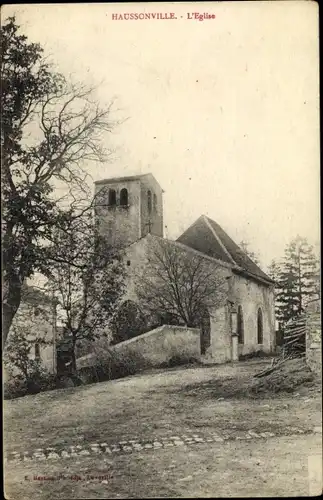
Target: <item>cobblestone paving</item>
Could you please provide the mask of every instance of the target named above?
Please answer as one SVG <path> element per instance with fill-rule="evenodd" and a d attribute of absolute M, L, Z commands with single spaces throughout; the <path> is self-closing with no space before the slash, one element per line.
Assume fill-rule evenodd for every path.
<path fill-rule="evenodd" d="M 83 445 L 72 445 L 65 447 L 55 447 L 39 448 L 32 451 L 17 452 L 13 451 L 9 452 L 5 458 L 6 463 L 38 461 L 46 461 L 100 454 L 124 454 L 142 452 L 155 451 L 161 448 L 177 447 L 178 446 L 186 447 L 204 445 L 210 443 L 223 443 L 227 441 L 259 439 L 266 439 L 279 436 L 320 433 L 323 431 L 319 428 L 309 429 L 305 430 L 294 427 L 286 427 L 283 432 L 257 432 L 253 430 L 245 431 L 230 430 L 221 432 L 221 434 L 213 432 L 198 433 L 194 431 L 188 431 L 184 434 L 146 439 L 141 439 L 137 436 L 130 439 L 113 443 L 109 442 L 99 442 L 87 443 Z"/>

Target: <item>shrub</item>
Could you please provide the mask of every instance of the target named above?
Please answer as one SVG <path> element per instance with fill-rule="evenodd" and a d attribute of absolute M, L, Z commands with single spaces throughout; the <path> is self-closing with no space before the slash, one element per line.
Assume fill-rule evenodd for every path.
<path fill-rule="evenodd" d="M 178 353 L 173 355 L 172 355 L 168 361 L 162 362 L 159 366 L 162 368 L 169 368 L 173 367 L 186 365 L 191 364 L 195 364 L 199 361 L 194 357 L 184 353 Z"/>
<path fill-rule="evenodd" d="M 80 368 L 77 372 L 78 376 L 82 379 L 84 383 L 92 383 L 121 378 L 138 373 L 151 366 L 140 352 L 128 349 L 126 350 L 117 350 L 113 349 L 108 351 L 98 353 L 92 366 Z"/>
<path fill-rule="evenodd" d="M 142 312 L 137 304 L 127 299 L 120 307 L 117 313 L 111 322 L 112 336 L 113 334 L 112 344 L 116 344 L 135 337 L 149 330 L 148 319 Z"/>
<path fill-rule="evenodd" d="M 36 369 L 32 372 L 30 372 L 28 378 L 26 378 L 21 374 L 14 376 L 10 378 L 5 382 L 3 387 L 4 395 L 4 399 L 12 399 L 30 394 L 36 394 L 40 392 L 45 391 L 56 389 L 58 386 L 58 380 L 56 375 L 50 373 L 43 369 Z"/>
<path fill-rule="evenodd" d="M 5 400 L 10 399 L 12 399 L 23 396 L 27 394 L 27 386 L 26 382 L 22 376 L 17 376 L 11 378 L 4 383 L 3 388 L 3 396 Z"/>

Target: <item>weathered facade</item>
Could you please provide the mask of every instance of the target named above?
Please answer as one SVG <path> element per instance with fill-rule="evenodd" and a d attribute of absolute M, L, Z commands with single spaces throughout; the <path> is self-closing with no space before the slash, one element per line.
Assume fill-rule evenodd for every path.
<path fill-rule="evenodd" d="M 234 273 L 233 282 L 233 300 L 237 309 L 238 317 L 240 322 L 239 343 L 239 355 L 249 354 L 256 351 L 261 350 L 265 352 L 271 352 L 275 347 L 275 327 L 274 298 L 272 286 L 266 286 L 263 284 L 244 276 Z"/>
<path fill-rule="evenodd" d="M 202 356 L 219 363 L 238 359 L 244 355 L 259 351 L 272 352 L 275 347 L 275 324 L 273 282 L 233 241 L 217 223 L 206 216 L 202 216 L 175 241 L 167 240 L 169 244 L 180 248 L 191 255 L 199 254 L 210 266 L 214 266 L 214 272 L 221 275 L 225 283 L 225 295 L 220 299 L 208 304 L 209 324 L 209 337 L 207 345 L 201 351 Z M 143 176 L 107 180 L 96 183 L 96 193 L 101 189 L 101 200 L 107 200 L 109 206 L 109 191 L 112 185 L 120 200 L 120 192 L 126 185 L 129 206 L 126 214 L 117 207 L 104 209 L 98 207 L 99 223 L 102 233 L 109 239 L 114 232 L 114 238 L 126 246 L 124 257 L 129 279 L 127 293 L 124 299 L 136 302 L 136 280 L 140 274 L 147 272 L 147 255 L 150 247 L 163 237 L 162 224 L 162 190 L 152 175 L 148 174 Z M 156 210 L 152 204 L 155 198 Z"/>
<path fill-rule="evenodd" d="M 200 355 L 200 339 L 199 330 L 180 326 L 163 325 L 153 330 L 118 344 L 114 346 L 114 350 L 118 352 L 136 353 L 139 352 L 148 363 L 153 366 L 159 366 L 163 363 L 167 363 L 175 356 L 179 355 L 187 359 L 198 359 Z"/>
<path fill-rule="evenodd" d="M 138 176 L 114 178 L 95 182 L 95 201 L 97 220 L 101 232 L 111 245 L 128 245 L 150 233 L 163 237 L 163 215 L 162 190 L 155 179 L 151 174 Z"/>
<path fill-rule="evenodd" d="M 46 369 L 49 373 L 56 373 L 56 305 L 53 300 L 38 289 L 25 285 L 23 291 L 21 304 L 17 313 L 14 318 L 7 342 L 10 343 L 13 336 L 20 332 L 30 343 L 29 359 L 38 360 L 41 366 Z"/>

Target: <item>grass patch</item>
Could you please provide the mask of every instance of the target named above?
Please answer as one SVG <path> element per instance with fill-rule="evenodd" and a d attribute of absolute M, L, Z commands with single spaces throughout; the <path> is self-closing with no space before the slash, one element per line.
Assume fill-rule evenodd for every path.
<path fill-rule="evenodd" d="M 5 451 L 20 451 L 52 446 L 66 446 L 91 442 L 114 442 L 131 440 L 135 436 L 159 438 L 163 436 L 180 435 L 199 426 L 211 428 L 217 432 L 233 429 L 239 425 L 242 429 L 269 430 L 285 432 L 287 425 L 309 429 L 321 424 L 321 398 L 315 393 L 310 401 L 305 401 L 311 389 L 306 390 L 305 398 L 294 397 L 287 393 L 263 395 L 261 405 L 256 397 L 242 397 L 242 391 L 248 386 L 254 374 L 264 368 L 267 364 L 242 363 L 234 365 L 224 365 L 203 368 L 194 366 L 140 374 L 126 378 L 72 388 L 52 391 L 4 402 L 4 419 Z"/>
<path fill-rule="evenodd" d="M 253 372 L 247 371 L 243 373 L 243 365 L 239 365 L 239 370 L 241 366 L 241 373 L 230 376 L 216 378 L 191 384 L 186 384 L 182 389 L 183 394 L 187 396 L 195 397 L 202 400 L 206 398 L 219 399 L 242 399 L 267 398 L 274 394 L 280 394 L 293 393 L 299 390 L 308 388 L 319 389 L 319 380 L 302 359 L 292 359 L 285 363 L 270 374 L 261 378 L 254 378 L 256 371 L 260 371 L 259 369 Z"/>
<path fill-rule="evenodd" d="M 22 376 L 18 375 L 9 379 L 4 383 L 3 388 L 3 396 L 5 400 L 14 399 L 22 397 L 29 395 L 37 394 L 41 392 L 54 390 L 60 386 L 60 380 L 56 375 L 48 373 L 41 371 L 40 373 L 36 373 L 31 377 L 27 380 Z"/>

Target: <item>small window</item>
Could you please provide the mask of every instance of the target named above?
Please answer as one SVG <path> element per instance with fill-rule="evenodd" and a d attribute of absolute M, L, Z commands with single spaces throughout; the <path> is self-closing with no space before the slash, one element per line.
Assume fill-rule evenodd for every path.
<path fill-rule="evenodd" d="M 116 204 L 116 191 L 113 189 L 109 189 L 108 200 L 108 205 L 111 206 L 115 206 Z"/>
<path fill-rule="evenodd" d="M 128 192 L 126 188 L 122 188 L 120 192 L 120 206 L 127 206 L 128 204 Z"/>
<path fill-rule="evenodd" d="M 35 359 L 38 360 L 40 359 L 40 345 L 39 343 L 35 343 Z"/>
<path fill-rule="evenodd" d="M 150 190 L 148 190 L 147 193 L 147 204 L 148 212 L 151 213 L 152 209 L 152 194 Z"/>
<path fill-rule="evenodd" d="M 131 265 L 131 261 L 129 260 L 127 260 L 127 266 L 130 266 Z"/>
<path fill-rule="evenodd" d="M 257 343 L 259 344 L 263 344 L 263 316 L 261 308 L 259 308 L 257 312 Z"/>
<path fill-rule="evenodd" d="M 153 205 L 154 211 L 156 214 L 157 210 L 157 196 L 155 193 L 153 196 Z"/>
<path fill-rule="evenodd" d="M 40 309 L 36 307 L 34 309 L 34 316 L 37 317 L 40 315 Z"/>

